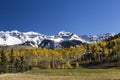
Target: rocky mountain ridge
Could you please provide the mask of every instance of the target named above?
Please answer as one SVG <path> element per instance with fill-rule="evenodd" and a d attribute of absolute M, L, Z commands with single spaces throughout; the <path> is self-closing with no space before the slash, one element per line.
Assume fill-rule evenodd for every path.
<path fill-rule="evenodd" d="M 61 31 L 57 34 L 52 36 L 48 36 L 43 34 L 31 31 L 29 32 L 22 32 L 15 30 L 11 31 L 9 31 L 3 32 L 5 31 L 0 31 L 0 45 L 3 46 L 18 45 L 24 45 L 36 47 L 49 48 L 59 48 L 73 46 L 78 44 L 79 45 L 83 43 L 87 43 L 96 42 L 100 40 L 108 39 L 108 38 L 117 35 L 114 33 L 110 33 L 95 35 L 91 36 L 93 35 L 82 35 L 80 36 L 74 33 L 69 32 Z"/>

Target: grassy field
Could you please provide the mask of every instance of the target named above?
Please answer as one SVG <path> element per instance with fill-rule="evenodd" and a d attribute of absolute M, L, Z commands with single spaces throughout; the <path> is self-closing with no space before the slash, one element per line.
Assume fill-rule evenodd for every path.
<path fill-rule="evenodd" d="M 52 70 L 48 69 L 41 69 L 35 68 L 32 70 L 24 73 L 10 74 L 4 74 L 0 75 L 0 80 L 120 80 L 120 69 L 85 69 L 81 68 L 79 69 L 50 69 Z"/>

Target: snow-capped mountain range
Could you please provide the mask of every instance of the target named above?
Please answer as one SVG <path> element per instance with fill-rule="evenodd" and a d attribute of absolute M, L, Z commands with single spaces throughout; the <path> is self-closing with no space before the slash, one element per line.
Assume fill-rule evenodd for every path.
<path fill-rule="evenodd" d="M 60 46 L 60 44 L 66 41 L 79 41 L 83 43 L 88 43 L 95 42 L 101 40 L 107 39 L 112 36 L 117 35 L 114 33 L 110 33 L 95 35 L 84 35 L 78 36 L 77 34 L 69 32 L 61 31 L 57 34 L 52 36 L 48 36 L 40 33 L 29 31 L 31 32 L 22 32 L 15 30 L 11 31 L 9 31 L 3 32 L 5 31 L 0 31 L 0 45 L 2 46 L 17 45 L 15 44 L 19 45 L 17 44 L 21 45 L 19 44 L 24 45 L 29 45 L 35 47 L 40 47 L 44 45 L 44 42 L 47 42 L 44 40 L 48 40 L 47 43 L 47 45 L 51 46 L 49 45 L 52 45 L 48 42 L 51 41 L 54 43 L 52 44 L 59 44 L 59 48 Z"/>

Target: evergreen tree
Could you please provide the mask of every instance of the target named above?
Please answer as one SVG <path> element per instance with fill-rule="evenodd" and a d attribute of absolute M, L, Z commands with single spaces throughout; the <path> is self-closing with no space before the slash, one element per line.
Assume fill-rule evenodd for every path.
<path fill-rule="evenodd" d="M 19 68 L 20 72 L 24 72 L 26 67 L 25 68 L 25 64 L 24 57 L 22 55 L 20 58 L 20 67 L 19 65 L 20 70 Z"/>
<path fill-rule="evenodd" d="M 7 69 L 7 65 L 6 62 L 7 64 L 7 59 L 4 51 L 2 50 L 1 49 L 0 56 L 0 73 L 5 73 Z"/>
<path fill-rule="evenodd" d="M 20 62 L 19 59 L 15 59 L 15 71 L 18 72 L 19 72 L 19 66 Z"/>
<path fill-rule="evenodd" d="M 9 66 L 9 72 L 14 72 L 15 71 L 15 67 L 14 62 L 15 64 L 15 59 L 13 51 L 13 48 L 10 53 Z"/>

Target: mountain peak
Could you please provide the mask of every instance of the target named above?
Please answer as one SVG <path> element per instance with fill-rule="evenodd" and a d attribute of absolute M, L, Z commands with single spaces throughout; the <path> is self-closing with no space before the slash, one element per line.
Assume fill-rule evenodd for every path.
<path fill-rule="evenodd" d="M 117 34 L 115 33 L 105 33 L 103 34 L 91 35 L 81 35 L 80 37 L 86 40 L 87 41 L 91 42 L 95 42 L 100 40 L 104 40 L 114 36 Z"/>
<path fill-rule="evenodd" d="M 74 33 L 69 32 L 61 31 L 56 35 L 61 36 L 70 36 Z"/>
<path fill-rule="evenodd" d="M 41 34 L 36 32 L 30 31 L 28 32 L 24 32 L 24 34 L 31 35 L 37 35 Z"/>
<path fill-rule="evenodd" d="M 13 31 L 9 31 L 12 32 L 17 33 L 21 31 L 15 30 L 11 30 Z"/>

